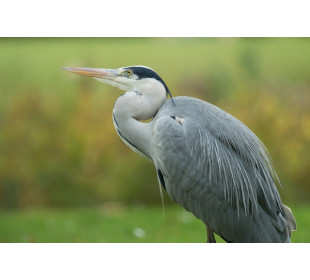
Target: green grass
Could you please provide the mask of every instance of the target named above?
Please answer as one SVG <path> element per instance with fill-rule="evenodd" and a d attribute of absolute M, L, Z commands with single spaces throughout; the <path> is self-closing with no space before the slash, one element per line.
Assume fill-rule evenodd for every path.
<path fill-rule="evenodd" d="M 108 200 L 118 200 L 127 203 L 132 201 L 159 202 L 156 174 L 154 167 L 128 149 L 118 138 L 114 129 L 111 115 L 114 102 L 122 92 L 85 77 L 74 76 L 61 70 L 61 66 L 81 66 L 114 68 L 122 66 L 140 64 L 154 68 L 166 82 L 174 96 L 187 95 L 204 99 L 226 110 L 244 122 L 258 135 L 268 148 L 283 186 L 280 190 L 282 199 L 295 201 L 292 208 L 298 222 L 298 231 L 292 234 L 292 242 L 310 242 L 310 206 L 296 206 L 297 201 L 310 202 L 309 174 L 310 164 L 310 121 L 309 108 L 310 38 L 248 38 L 244 39 L 172 38 L 35 38 L 0 38 L 0 208 L 13 210 L 0 213 L 0 242 L 202 242 L 206 240 L 205 228 L 201 222 L 177 206 L 167 206 L 164 219 L 161 207 L 150 207 L 130 208 L 115 204 L 98 209 L 94 207 Z M 44 210 L 12 211 L 16 208 L 51 207 L 72 207 L 71 210 Z M 145 236 L 139 238 L 133 234 L 136 227 L 145 230 Z M 86 205 L 94 206 L 88 209 L 74 208 Z"/>
<path fill-rule="evenodd" d="M 166 207 L 164 216 L 161 207 L 136 207 L 128 208 L 121 204 L 110 204 L 98 209 L 36 210 L 4 212 L 0 212 L 0 242 L 115 242 L 206 242 L 206 234 L 204 225 L 191 214 L 187 212 L 177 205 Z M 292 242 L 310 242 L 310 224 L 309 222 L 310 206 L 297 206 L 292 208 L 298 223 L 298 231 L 293 233 L 292 238 Z M 223 242 L 221 238 L 217 237 L 217 242 Z"/>

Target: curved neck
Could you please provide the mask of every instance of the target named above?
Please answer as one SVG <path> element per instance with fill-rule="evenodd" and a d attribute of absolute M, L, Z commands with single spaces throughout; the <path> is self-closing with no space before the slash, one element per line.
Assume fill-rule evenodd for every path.
<path fill-rule="evenodd" d="M 125 144 L 129 146 L 133 150 L 139 154 L 148 158 L 152 160 L 152 147 L 153 143 L 152 134 L 153 129 L 149 123 L 144 123 L 140 122 L 133 118 L 128 118 L 122 121 L 113 111 L 113 116 L 114 124 L 118 134 Z"/>
<path fill-rule="evenodd" d="M 152 157 L 151 151 L 152 151 L 153 132 L 152 123 L 144 123 L 139 121 L 147 120 L 155 116 L 155 115 L 166 99 L 166 91 L 160 82 L 156 84 L 152 84 L 144 89 L 142 93 L 134 91 L 130 91 L 119 97 L 116 102 L 114 107 L 113 114 L 114 124 L 117 131 L 122 140 L 135 151 L 142 154 L 151 159 Z"/>

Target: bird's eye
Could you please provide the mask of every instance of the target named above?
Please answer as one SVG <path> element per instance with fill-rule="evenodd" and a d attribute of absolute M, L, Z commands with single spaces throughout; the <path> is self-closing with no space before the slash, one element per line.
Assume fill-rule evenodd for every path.
<path fill-rule="evenodd" d="M 131 69 L 127 69 L 126 72 L 127 75 L 130 76 L 131 76 L 133 72 L 132 71 Z"/>

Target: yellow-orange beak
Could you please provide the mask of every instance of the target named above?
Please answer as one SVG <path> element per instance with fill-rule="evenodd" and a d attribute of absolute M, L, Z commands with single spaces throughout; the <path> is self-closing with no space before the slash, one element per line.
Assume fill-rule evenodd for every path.
<path fill-rule="evenodd" d="M 73 67 L 63 67 L 62 69 L 66 71 L 81 75 L 90 77 L 108 79 L 112 79 L 117 77 L 120 76 L 119 70 L 117 69 L 107 69 L 93 68 Z"/>

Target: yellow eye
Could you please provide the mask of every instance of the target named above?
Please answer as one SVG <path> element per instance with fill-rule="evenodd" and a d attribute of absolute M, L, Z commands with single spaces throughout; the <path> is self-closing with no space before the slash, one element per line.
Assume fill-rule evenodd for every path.
<path fill-rule="evenodd" d="M 127 69 L 126 72 L 128 76 L 131 76 L 132 74 L 132 70 L 131 69 Z"/>

